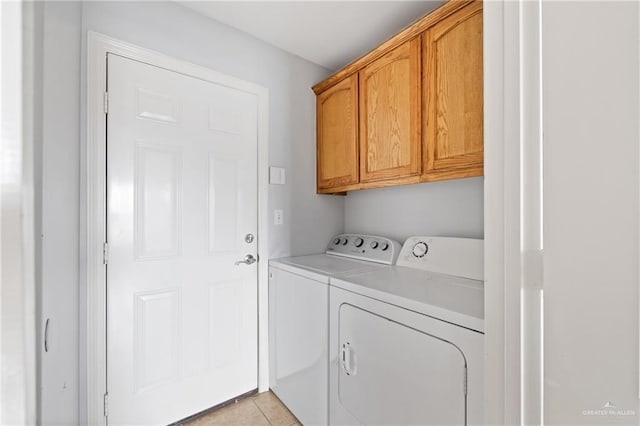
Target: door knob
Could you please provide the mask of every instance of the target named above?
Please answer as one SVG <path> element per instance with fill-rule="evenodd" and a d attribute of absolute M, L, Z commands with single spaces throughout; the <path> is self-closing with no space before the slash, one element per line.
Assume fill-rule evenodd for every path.
<path fill-rule="evenodd" d="M 258 260 L 251 254 L 247 254 L 244 258 L 244 259 L 240 261 L 236 261 L 235 264 L 236 266 L 240 264 L 245 264 L 250 265 L 256 262 Z"/>

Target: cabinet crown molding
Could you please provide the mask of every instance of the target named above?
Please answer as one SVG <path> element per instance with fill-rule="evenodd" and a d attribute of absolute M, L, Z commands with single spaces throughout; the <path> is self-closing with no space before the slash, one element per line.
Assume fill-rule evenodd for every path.
<path fill-rule="evenodd" d="M 405 42 L 421 34 L 430 27 L 471 3 L 476 2 L 480 2 L 480 0 L 450 0 L 445 3 L 414 22 L 398 33 L 392 36 L 371 51 L 354 60 L 325 79 L 313 86 L 312 89 L 316 95 L 323 92 L 344 79 L 357 72 L 369 64 Z"/>

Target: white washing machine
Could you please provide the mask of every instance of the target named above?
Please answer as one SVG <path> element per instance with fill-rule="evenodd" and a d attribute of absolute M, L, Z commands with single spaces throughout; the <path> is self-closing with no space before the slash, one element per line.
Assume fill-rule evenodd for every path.
<path fill-rule="evenodd" d="M 399 243 L 384 237 L 343 234 L 335 237 L 329 242 L 326 252 L 322 254 L 285 258 L 270 260 L 269 301 L 270 375 L 271 389 L 304 425 L 328 425 L 328 377 L 329 277 L 376 271 L 390 267 L 398 256 L 401 247 Z"/>
<path fill-rule="evenodd" d="M 484 307 L 483 268 L 483 240 L 434 237 L 411 237 L 405 243 L 395 266 L 376 271 L 330 278 L 330 424 L 459 425 L 483 423 L 483 329 Z"/>

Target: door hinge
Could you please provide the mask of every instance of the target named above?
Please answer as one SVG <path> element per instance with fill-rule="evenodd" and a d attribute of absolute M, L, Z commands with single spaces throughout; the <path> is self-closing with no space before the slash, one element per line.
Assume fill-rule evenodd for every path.
<path fill-rule="evenodd" d="M 104 113 L 107 114 L 108 114 L 109 110 L 109 94 L 106 90 L 104 93 L 103 100 Z"/>
<path fill-rule="evenodd" d="M 103 401 L 104 409 L 104 417 L 108 417 L 108 393 L 106 393 L 105 392 Z"/>
<path fill-rule="evenodd" d="M 109 243 L 105 242 L 103 244 L 103 264 L 106 265 L 108 264 L 108 244 Z"/>

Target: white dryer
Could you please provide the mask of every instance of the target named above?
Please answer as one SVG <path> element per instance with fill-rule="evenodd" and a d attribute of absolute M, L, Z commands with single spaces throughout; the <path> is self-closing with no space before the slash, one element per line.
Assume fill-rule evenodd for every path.
<path fill-rule="evenodd" d="M 434 237 L 412 237 L 407 240 L 394 267 L 330 279 L 330 424 L 461 425 L 483 423 L 483 321 L 484 314 L 483 261 L 483 240 Z"/>
<path fill-rule="evenodd" d="M 399 243 L 384 237 L 343 234 L 332 238 L 323 254 L 293 257 L 270 260 L 269 301 L 270 377 L 270 387 L 274 392 L 303 424 L 314 425 L 328 424 L 328 376 L 329 278 L 339 276 L 376 271 L 389 267 L 396 261 L 401 247 Z"/>

